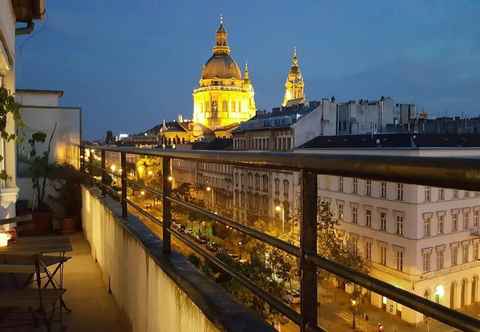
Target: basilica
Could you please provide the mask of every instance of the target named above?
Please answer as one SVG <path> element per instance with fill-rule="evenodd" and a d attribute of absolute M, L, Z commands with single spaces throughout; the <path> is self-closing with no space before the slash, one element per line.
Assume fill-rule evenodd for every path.
<path fill-rule="evenodd" d="M 198 86 L 193 91 L 193 120 L 181 120 L 166 122 L 156 128 L 159 132 L 161 142 L 167 146 L 189 142 L 219 138 L 231 138 L 233 132 L 240 124 L 253 118 L 257 112 L 254 95 L 255 95 L 247 64 L 246 63 L 243 72 L 233 57 L 228 41 L 228 34 L 222 18 L 216 33 L 215 44 L 212 50 L 212 55 L 203 66 Z M 294 50 L 291 66 L 286 80 L 284 97 L 281 105 L 285 107 L 306 103 L 304 92 L 304 84 L 296 51 Z"/>

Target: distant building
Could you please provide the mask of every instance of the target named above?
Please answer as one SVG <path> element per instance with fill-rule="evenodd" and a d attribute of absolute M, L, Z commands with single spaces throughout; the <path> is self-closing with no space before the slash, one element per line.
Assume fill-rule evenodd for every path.
<path fill-rule="evenodd" d="M 320 199 L 330 202 L 332 211 L 339 220 L 338 231 L 360 255 L 371 263 L 371 275 L 390 284 L 454 309 L 461 308 L 480 301 L 479 283 L 480 269 L 480 198 L 477 192 L 373 180 L 325 175 L 318 175 L 318 195 Z M 396 134 L 392 135 L 373 135 L 318 137 L 304 145 L 298 152 L 358 155 L 452 157 L 480 157 L 480 135 L 426 135 Z M 422 315 L 387 298 L 370 292 L 371 303 L 411 323 L 418 323 L 425 319 Z"/>
<path fill-rule="evenodd" d="M 337 135 L 350 135 L 373 134 L 383 132 L 387 125 L 395 123 L 395 105 L 392 98 L 388 97 L 382 97 L 378 100 L 370 101 L 369 100 L 361 99 L 357 101 L 351 101 L 340 103 L 339 102 L 337 108 L 338 112 L 337 119 L 338 123 L 337 130 Z"/>
<path fill-rule="evenodd" d="M 254 89 L 249 77 L 248 67 L 245 66 L 243 77 L 240 68 L 230 54 L 231 53 L 227 37 L 228 35 L 221 18 L 220 25 L 216 33 L 216 44 L 213 49 L 213 54 L 203 67 L 201 77 L 198 88 L 193 91 L 193 121 L 206 127 L 212 130 L 231 125 L 240 123 L 249 119 L 255 115 L 256 108 L 254 97 Z"/>
<path fill-rule="evenodd" d="M 296 104 L 302 104 L 306 102 L 304 91 L 304 83 L 300 68 L 296 51 L 296 47 L 293 54 L 291 66 L 285 83 L 285 92 L 282 104 L 283 107 L 290 106 Z"/>

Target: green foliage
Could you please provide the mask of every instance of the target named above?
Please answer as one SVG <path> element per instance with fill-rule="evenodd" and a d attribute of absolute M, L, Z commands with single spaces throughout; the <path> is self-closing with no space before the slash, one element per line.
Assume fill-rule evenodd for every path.
<path fill-rule="evenodd" d="M 54 169 L 58 167 L 58 165 L 50 164 L 49 159 L 52 141 L 56 130 L 57 124 L 55 124 L 51 135 L 49 139 L 46 151 L 38 155 L 37 150 L 37 145 L 40 143 L 45 143 L 48 134 L 41 132 L 34 132 L 28 142 L 30 144 L 31 152 L 30 150 L 29 169 L 30 175 L 32 179 L 32 185 L 34 193 L 33 202 L 32 206 L 33 210 L 40 210 L 47 209 L 45 202 L 47 180 L 51 175 Z"/>
<path fill-rule="evenodd" d="M 65 164 L 60 166 L 52 167 L 52 172 L 50 177 L 55 180 L 55 184 L 53 186 L 57 194 L 49 197 L 61 205 L 64 209 L 65 217 L 76 217 L 80 215 L 82 198 L 81 197 L 81 190 L 80 186 L 84 180 L 82 174 L 70 165 Z"/>
<path fill-rule="evenodd" d="M 14 98 L 5 87 L 0 87 L 0 136 L 4 141 L 8 142 L 17 138 L 16 134 L 7 131 L 7 123 L 10 115 L 16 123 L 19 128 L 22 124 L 20 113 L 20 104 L 16 103 Z M 7 180 L 9 177 L 5 170 L 0 172 L 0 180 Z M 0 162 L 5 158 L 0 155 Z"/>

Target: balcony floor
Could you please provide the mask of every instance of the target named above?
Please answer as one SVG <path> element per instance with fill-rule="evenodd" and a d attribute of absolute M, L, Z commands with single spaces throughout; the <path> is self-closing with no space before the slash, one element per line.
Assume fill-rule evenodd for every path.
<path fill-rule="evenodd" d="M 72 259 L 65 264 L 64 280 L 64 284 L 67 291 L 65 294 L 65 302 L 73 312 L 64 315 L 64 325 L 66 325 L 68 332 L 87 331 L 91 332 L 98 331 L 112 331 L 127 332 L 131 331 L 128 325 L 125 315 L 121 313 L 112 296 L 108 291 L 102 280 L 100 269 L 90 254 L 90 247 L 88 243 L 84 238 L 82 233 L 78 233 L 71 236 L 73 246 Z"/>

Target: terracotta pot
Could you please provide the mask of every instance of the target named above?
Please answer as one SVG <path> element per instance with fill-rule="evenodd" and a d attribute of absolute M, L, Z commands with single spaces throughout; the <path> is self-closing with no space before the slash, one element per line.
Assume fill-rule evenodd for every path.
<path fill-rule="evenodd" d="M 76 230 L 76 222 L 74 217 L 65 217 L 63 220 L 62 227 L 62 231 L 61 229 L 62 234 L 71 234 L 75 232 Z"/>

